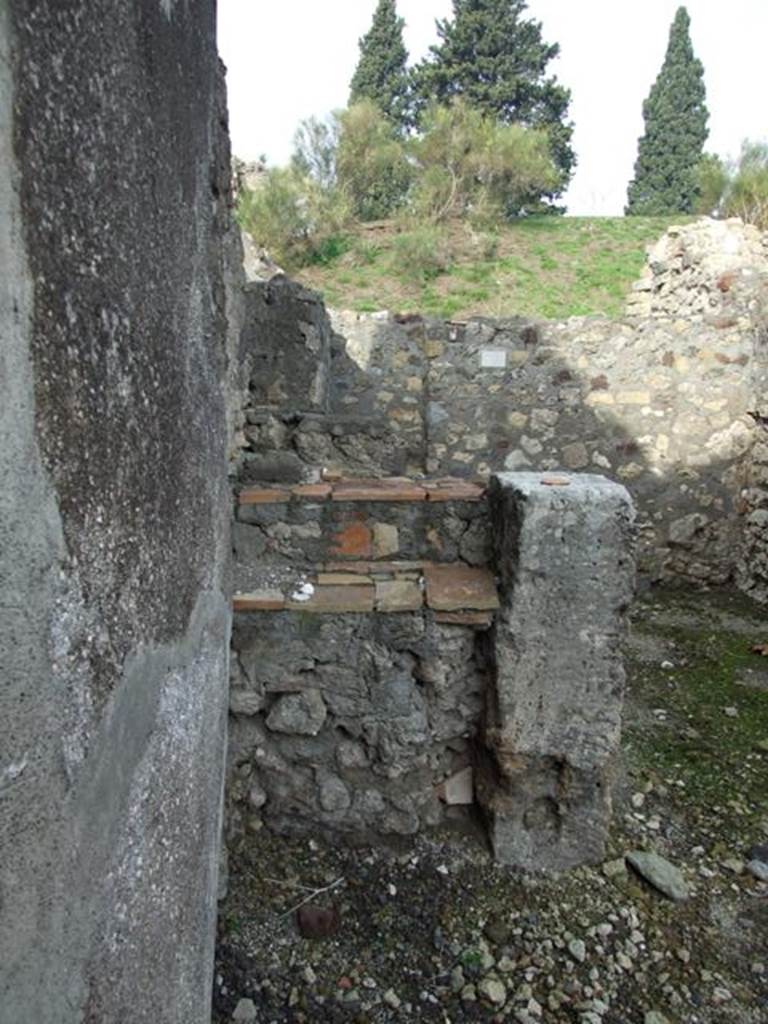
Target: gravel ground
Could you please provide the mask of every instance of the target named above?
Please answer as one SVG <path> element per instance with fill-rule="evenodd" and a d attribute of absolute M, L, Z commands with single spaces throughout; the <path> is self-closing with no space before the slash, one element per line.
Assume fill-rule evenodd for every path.
<path fill-rule="evenodd" d="M 524 1024 L 763 1024 L 768 1021 L 768 663 L 749 648 L 767 640 L 764 611 L 730 594 L 693 595 L 652 592 L 637 603 L 627 647 L 628 695 L 624 749 L 614 826 L 605 863 L 557 877 L 527 876 L 493 865 L 478 824 L 458 817 L 453 828 L 422 836 L 409 848 L 350 848 L 307 838 L 287 840 L 261 829 L 230 856 L 229 892 L 221 907 L 214 993 L 214 1023 L 229 1021 L 372 1024 L 413 1022 L 508 1021 Z M 688 898 L 672 900 L 642 876 L 624 859 L 631 851 L 654 851 L 678 870 Z M 295 907 L 303 902 L 326 911 L 332 934 L 314 940 L 300 936 Z"/>

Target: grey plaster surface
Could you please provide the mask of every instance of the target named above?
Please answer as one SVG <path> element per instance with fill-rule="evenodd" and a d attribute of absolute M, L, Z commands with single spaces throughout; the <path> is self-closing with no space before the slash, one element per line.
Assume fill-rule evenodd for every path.
<path fill-rule="evenodd" d="M 226 585 L 228 534 L 222 245 L 226 224 L 228 149 L 221 119 L 221 82 L 215 49 L 213 4 L 17 2 L 0 1 L 0 310 L 3 399 L 0 403 L 0 958 L 1 1024 L 203 1023 L 209 1016 L 223 766 L 230 615 Z"/>

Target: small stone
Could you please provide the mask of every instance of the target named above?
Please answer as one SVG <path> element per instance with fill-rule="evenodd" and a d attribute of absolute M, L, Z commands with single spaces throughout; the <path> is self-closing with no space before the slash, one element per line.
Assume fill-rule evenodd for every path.
<path fill-rule="evenodd" d="M 461 992 L 461 999 L 465 1002 L 477 1002 L 477 993 L 474 984 L 469 984 L 465 985 Z"/>
<path fill-rule="evenodd" d="M 290 694 L 280 698 L 271 711 L 267 719 L 267 727 L 272 731 L 291 734 L 314 736 L 318 734 L 326 720 L 327 710 L 320 692 L 316 690 L 308 690 L 299 694 Z"/>
<path fill-rule="evenodd" d="M 493 943 L 500 946 L 508 942 L 511 932 L 510 924 L 502 916 L 497 916 L 490 919 L 485 926 L 484 931 L 485 936 Z"/>
<path fill-rule="evenodd" d="M 739 713 L 738 708 L 732 706 L 728 706 L 723 709 L 725 715 L 733 718 L 738 717 Z"/>
<path fill-rule="evenodd" d="M 681 901 L 689 898 L 689 890 L 679 869 L 656 853 L 644 851 L 634 851 L 627 854 L 626 859 L 635 870 L 652 885 L 665 895 L 674 900 Z"/>
<path fill-rule="evenodd" d="M 642 808 L 645 802 L 646 796 L 643 792 L 637 792 L 631 798 L 632 807 L 638 810 Z"/>
<path fill-rule="evenodd" d="M 257 1011 L 254 1003 L 251 999 L 243 998 L 238 1001 L 232 1016 L 232 1020 L 240 1022 L 249 1022 L 257 1020 Z"/>
<path fill-rule="evenodd" d="M 495 1005 L 502 1005 L 506 1000 L 507 994 L 505 985 L 500 981 L 492 977 L 485 977 L 479 983 L 477 987 L 477 991 L 480 996 Z"/>
<path fill-rule="evenodd" d="M 745 865 L 741 859 L 733 857 L 725 859 L 722 863 L 722 866 L 731 873 L 735 875 L 740 875 L 743 873 Z"/>
<path fill-rule="evenodd" d="M 768 882 L 768 863 L 761 860 L 752 860 L 747 864 L 747 868 L 751 875 L 759 881 L 764 882 Z"/>
<path fill-rule="evenodd" d="M 338 911 L 335 907 L 329 908 L 324 908 L 311 904 L 306 904 L 297 910 L 297 922 L 300 933 L 304 938 L 313 939 L 327 938 L 338 930 L 340 923 L 340 916 Z"/>
<path fill-rule="evenodd" d="M 669 1024 L 668 1018 L 660 1012 L 655 1010 L 645 1012 L 644 1020 L 644 1024 Z"/>
<path fill-rule="evenodd" d="M 724 1003 L 729 1002 L 732 998 L 732 993 L 727 988 L 721 987 L 717 987 L 713 990 L 712 997 L 712 1003 L 715 1005 L 721 1005 Z"/>
<path fill-rule="evenodd" d="M 383 995 L 383 999 L 386 1004 L 395 1010 L 399 1009 L 401 1005 L 401 1001 L 393 989 L 389 988 Z"/>
<path fill-rule="evenodd" d="M 749 850 L 747 856 L 749 861 L 760 861 L 768 865 L 768 844 L 761 843 L 753 845 Z"/>
<path fill-rule="evenodd" d="M 462 966 L 456 966 L 451 972 L 450 978 L 451 980 L 451 989 L 454 994 L 460 993 L 463 989 L 466 983 L 466 979 L 463 970 Z"/>
<path fill-rule="evenodd" d="M 584 963 L 586 959 L 586 946 L 582 939 L 572 939 L 568 944 L 567 948 L 569 953 L 574 960 L 580 963 Z"/>
<path fill-rule="evenodd" d="M 624 857 L 610 861 L 604 862 L 601 869 L 605 877 L 611 879 L 628 874 Z"/>
<path fill-rule="evenodd" d="M 317 976 L 315 972 L 311 966 L 307 965 L 304 969 L 303 974 L 304 979 L 308 985 L 314 985 L 317 980 Z"/>

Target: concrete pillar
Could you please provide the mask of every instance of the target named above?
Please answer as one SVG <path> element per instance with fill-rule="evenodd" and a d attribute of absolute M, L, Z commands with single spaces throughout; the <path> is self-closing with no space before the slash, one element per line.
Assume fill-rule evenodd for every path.
<path fill-rule="evenodd" d="M 477 784 L 478 799 L 487 816 L 495 855 L 500 862 L 531 870 L 557 871 L 601 859 L 611 812 L 612 771 L 619 746 L 624 678 L 620 648 L 623 615 L 632 597 L 634 581 L 633 531 L 634 509 L 627 490 L 598 475 L 511 473 L 493 477 L 490 500 L 502 605 L 493 639 L 494 681 L 489 693 Z"/>

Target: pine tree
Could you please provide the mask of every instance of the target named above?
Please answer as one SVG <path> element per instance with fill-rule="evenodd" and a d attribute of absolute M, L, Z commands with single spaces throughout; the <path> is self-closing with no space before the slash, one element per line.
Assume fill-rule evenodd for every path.
<path fill-rule="evenodd" d="M 698 198 L 698 171 L 708 133 L 703 64 L 694 55 L 689 33 L 690 19 L 685 7 L 679 7 L 672 23 L 666 55 L 660 72 L 643 106 L 645 133 L 639 141 L 633 181 L 629 185 L 626 213 L 630 215 L 655 215 L 693 212 Z"/>
<path fill-rule="evenodd" d="M 406 69 L 408 54 L 403 41 L 404 20 L 397 16 L 395 0 L 379 0 L 370 30 L 359 42 L 360 58 L 350 85 L 350 105 L 369 98 L 398 128 L 404 128 L 407 119 L 408 101 L 408 77 Z"/>
<path fill-rule="evenodd" d="M 432 47 L 430 55 L 415 72 L 416 90 L 422 105 L 434 99 L 444 103 L 460 96 L 487 115 L 493 116 L 503 123 L 547 129 L 554 161 L 560 172 L 560 183 L 553 195 L 559 194 L 566 186 L 576 161 L 571 142 L 573 127 L 567 120 L 570 92 L 546 74 L 547 65 L 559 52 L 559 46 L 542 41 L 542 24 L 523 18 L 527 5 L 525 0 L 453 0 L 454 20 L 437 21 L 440 43 Z"/>

